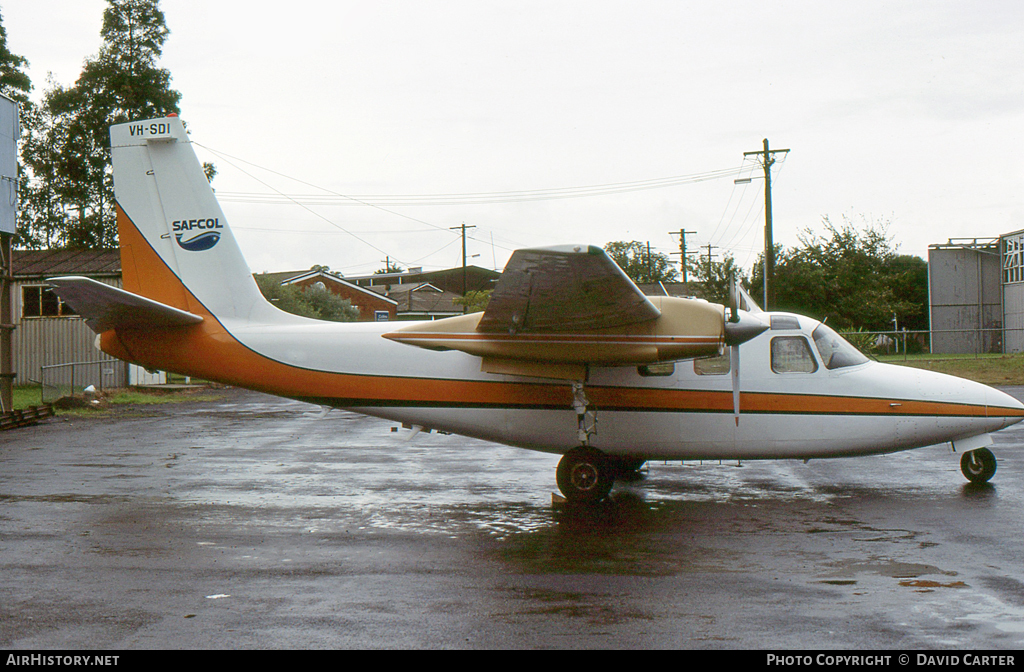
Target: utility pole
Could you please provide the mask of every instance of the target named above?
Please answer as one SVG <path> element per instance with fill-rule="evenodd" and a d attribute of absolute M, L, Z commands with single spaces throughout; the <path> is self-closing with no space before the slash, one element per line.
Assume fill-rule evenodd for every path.
<path fill-rule="evenodd" d="M 687 273 L 688 260 L 687 258 L 686 239 L 686 234 L 696 234 L 696 231 L 686 231 L 682 229 L 676 232 L 669 232 L 670 235 L 680 235 L 680 251 L 681 261 L 680 259 L 683 281 L 685 284 L 688 280 Z M 670 253 L 674 255 L 678 253 Z"/>
<path fill-rule="evenodd" d="M 789 149 L 769 150 L 769 142 L 766 137 L 763 141 L 763 151 L 744 152 L 744 157 L 751 156 L 756 156 L 764 171 L 765 187 L 765 248 L 764 271 L 764 304 L 763 308 L 766 312 L 774 304 L 774 247 L 772 229 L 772 212 L 770 168 L 775 162 L 774 154 L 789 153 Z"/>
<path fill-rule="evenodd" d="M 15 327 L 13 323 L 11 289 L 13 285 L 12 244 L 13 235 L 3 230 L 0 234 L 0 416 L 13 411 L 13 383 L 15 376 L 13 368 L 13 332 Z"/>
<path fill-rule="evenodd" d="M 646 261 L 647 279 L 647 283 L 649 284 L 653 283 L 652 276 L 652 265 L 650 247 L 650 243 L 651 242 L 647 241 L 646 246 Z"/>
<path fill-rule="evenodd" d="M 461 230 L 462 242 L 462 294 L 465 298 L 467 291 L 467 259 L 466 236 L 466 229 L 477 228 L 474 226 L 467 226 L 464 222 L 459 226 L 449 228 L 453 230 Z M 466 313 L 468 309 L 468 305 L 464 305 L 463 312 Z"/>
<path fill-rule="evenodd" d="M 12 295 L 13 281 L 12 242 L 17 231 L 18 209 L 18 163 L 17 142 L 20 135 L 20 108 L 17 102 L 0 93 L 0 192 L 6 196 L 0 199 L 0 417 L 13 411 L 13 382 L 16 375 L 13 369 L 13 338 L 14 327 Z"/>
<path fill-rule="evenodd" d="M 714 246 L 709 243 L 707 246 L 701 246 L 707 248 L 707 271 L 705 279 L 705 283 L 711 280 L 712 272 L 712 257 L 717 255 L 712 255 L 712 249 L 719 246 Z"/>

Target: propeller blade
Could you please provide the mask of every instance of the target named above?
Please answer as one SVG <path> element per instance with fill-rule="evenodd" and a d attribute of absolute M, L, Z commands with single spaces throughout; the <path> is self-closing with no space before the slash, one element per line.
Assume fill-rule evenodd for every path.
<path fill-rule="evenodd" d="M 730 278 L 728 315 L 724 325 L 724 341 L 726 345 L 736 346 L 753 338 L 769 328 L 769 325 L 748 311 L 740 310 L 738 306 L 741 295 L 741 290 L 734 273 Z"/>
<path fill-rule="evenodd" d="M 730 314 L 729 321 L 734 323 L 739 321 L 738 307 L 739 297 L 739 293 L 738 282 L 737 284 L 735 273 L 730 274 L 729 295 L 729 304 Z"/>
<path fill-rule="evenodd" d="M 739 344 L 731 346 L 731 372 L 734 418 L 735 424 L 738 428 L 740 411 L 740 363 Z"/>

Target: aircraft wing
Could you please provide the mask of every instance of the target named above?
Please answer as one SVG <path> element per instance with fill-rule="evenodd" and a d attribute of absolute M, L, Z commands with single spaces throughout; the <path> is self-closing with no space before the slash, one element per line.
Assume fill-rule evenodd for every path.
<path fill-rule="evenodd" d="M 99 334 L 114 328 L 137 329 L 166 328 L 194 325 L 203 321 L 202 317 L 84 277 L 66 276 L 46 280 L 61 298 L 85 319 L 90 328 Z"/>
<path fill-rule="evenodd" d="M 559 246 L 515 251 L 508 262 L 476 330 L 482 333 L 526 334 L 559 331 L 581 332 L 629 325 L 657 319 L 662 314 L 607 254 L 603 249 L 593 246 Z"/>
<path fill-rule="evenodd" d="M 584 378 L 586 365 L 625 366 L 719 354 L 722 347 L 740 339 L 745 340 L 760 332 L 735 334 L 740 325 L 726 324 L 723 306 L 702 301 L 671 297 L 646 297 L 602 249 L 592 246 L 562 246 L 547 248 L 516 250 L 510 259 L 490 299 L 487 311 L 428 322 L 416 322 L 381 335 L 389 340 L 433 350 L 457 350 L 482 358 L 481 369 L 487 372 L 572 379 Z"/>

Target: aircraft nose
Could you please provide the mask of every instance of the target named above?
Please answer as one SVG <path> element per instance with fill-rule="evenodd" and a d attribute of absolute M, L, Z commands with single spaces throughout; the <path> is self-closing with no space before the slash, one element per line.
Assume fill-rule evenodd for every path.
<path fill-rule="evenodd" d="M 1015 397 L 1005 392 L 989 387 L 986 391 L 986 400 L 987 410 L 989 417 L 1002 417 L 1004 422 L 1002 427 L 1006 427 L 1017 423 L 1024 419 L 1024 403 Z"/>

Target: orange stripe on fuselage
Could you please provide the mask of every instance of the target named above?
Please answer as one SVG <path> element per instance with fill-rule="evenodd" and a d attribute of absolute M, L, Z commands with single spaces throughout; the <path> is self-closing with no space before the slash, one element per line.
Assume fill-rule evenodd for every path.
<path fill-rule="evenodd" d="M 420 340 L 431 341 L 460 340 L 490 342 L 580 343 L 619 344 L 635 345 L 652 344 L 656 345 L 679 344 L 718 345 L 721 341 L 716 338 L 693 336 L 622 335 L 557 333 L 543 334 L 508 334 L 444 332 L 404 332 L 400 331 L 382 335 L 395 340 Z"/>
<path fill-rule="evenodd" d="M 241 344 L 192 294 L 153 249 L 124 212 L 117 207 L 125 289 L 202 316 L 205 321 L 194 326 L 155 330 L 106 332 L 101 337 L 101 345 L 108 354 L 153 368 L 171 371 L 292 398 L 314 399 L 342 406 L 431 406 L 572 408 L 572 391 L 566 383 L 520 383 L 351 374 L 306 369 L 271 359 Z M 747 413 L 867 415 L 908 415 L 985 417 L 990 414 L 985 406 L 900 400 L 813 395 L 742 392 L 741 411 Z M 731 391 L 688 390 L 589 385 L 586 392 L 595 408 L 609 410 L 700 412 L 733 412 Z M 1024 412 L 999 408 L 990 415 L 1022 417 Z"/>

